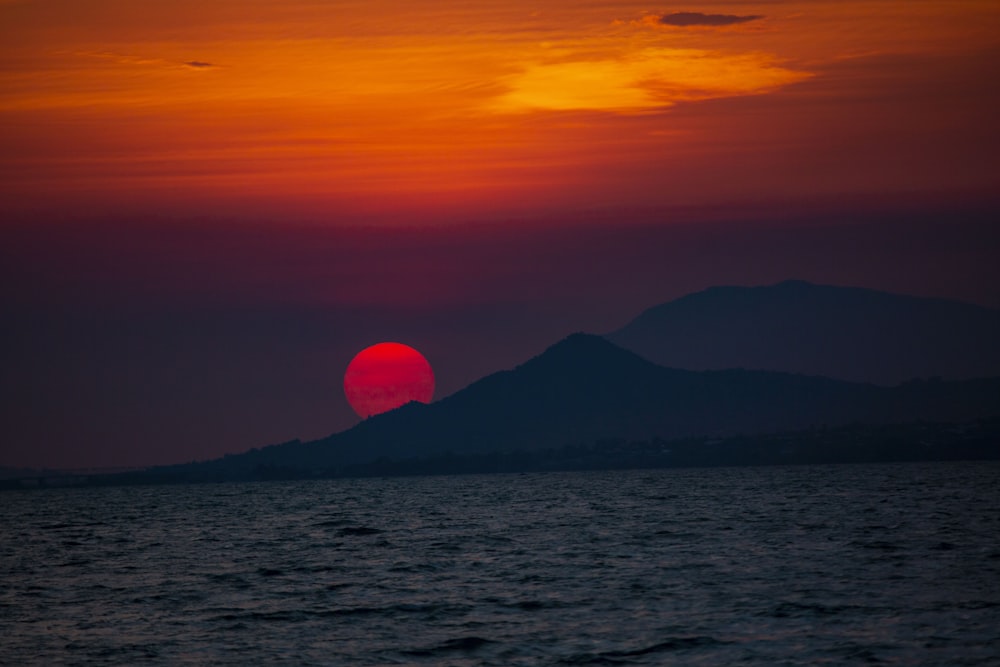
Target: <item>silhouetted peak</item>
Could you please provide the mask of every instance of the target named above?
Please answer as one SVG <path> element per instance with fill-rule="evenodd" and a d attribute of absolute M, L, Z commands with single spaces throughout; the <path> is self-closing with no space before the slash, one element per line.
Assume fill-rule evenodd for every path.
<path fill-rule="evenodd" d="M 827 285 L 796 279 L 789 279 L 771 285 L 761 286 L 715 286 L 649 308 L 622 329 L 608 335 L 616 343 L 616 337 L 630 327 L 647 325 L 658 322 L 683 320 L 689 322 L 691 317 L 712 316 L 725 319 L 739 313 L 757 313 L 755 309 L 765 305 L 770 308 L 785 308 L 790 316 L 795 315 L 802 316 L 805 311 L 824 313 L 834 305 L 839 308 L 858 309 L 857 315 L 864 308 L 881 308 L 885 303 L 898 308 L 909 307 L 918 302 L 929 303 L 930 299 L 893 294 L 865 288 Z"/>
<path fill-rule="evenodd" d="M 788 279 L 777 283 L 772 286 L 773 288 L 786 289 L 806 289 L 820 286 L 804 280 L 796 279 Z"/>
<path fill-rule="evenodd" d="M 601 336 L 579 332 L 570 335 L 547 348 L 542 354 L 529 361 L 542 360 L 555 360 L 564 359 L 589 360 L 614 358 L 621 359 L 633 358 L 640 359 L 635 354 L 622 348 Z"/>
<path fill-rule="evenodd" d="M 583 333 L 574 333 L 549 347 L 541 354 L 520 365 L 514 370 L 532 373 L 548 373 L 566 376 L 580 370 L 614 369 L 620 372 L 627 372 L 640 367 L 644 368 L 654 366 L 650 362 L 598 335 Z"/>
<path fill-rule="evenodd" d="M 584 351 L 605 352 L 614 349 L 621 349 L 600 336 L 583 332 L 576 332 L 557 342 L 547 348 L 542 355 L 553 354 L 577 353 Z"/>
<path fill-rule="evenodd" d="M 717 286 L 649 308 L 622 328 L 607 335 L 607 339 L 659 365 L 692 370 L 721 369 L 739 367 L 828 376 L 847 380 L 893 384 L 911 377 L 937 375 L 952 379 L 996 374 L 1000 368 L 1000 355 L 994 343 L 1000 331 L 1000 311 L 953 300 L 895 294 L 868 288 L 817 284 L 801 280 L 787 280 L 766 286 Z"/>
<path fill-rule="evenodd" d="M 676 301 L 703 299 L 707 297 L 736 296 L 740 297 L 754 295 L 762 296 L 770 294 L 784 296 L 791 294 L 824 291 L 846 291 L 858 288 L 840 287 L 820 284 L 798 279 L 787 279 L 770 285 L 746 286 L 729 285 L 713 286 L 699 292 L 692 293 L 678 299 Z M 660 306 L 667 305 L 674 302 L 668 302 Z"/>

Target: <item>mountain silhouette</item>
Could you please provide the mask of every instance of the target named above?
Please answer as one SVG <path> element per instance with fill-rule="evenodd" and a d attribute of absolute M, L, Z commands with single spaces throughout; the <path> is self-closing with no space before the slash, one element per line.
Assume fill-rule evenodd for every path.
<path fill-rule="evenodd" d="M 801 373 L 889 385 L 918 377 L 961 379 L 1000 375 L 1000 311 L 951 300 L 904 296 L 868 289 L 819 285 L 801 281 L 787 281 L 764 287 L 714 287 L 648 309 L 624 327 L 606 336 L 609 340 L 660 365 L 695 370 L 708 370 L 739 367 Z"/>
<path fill-rule="evenodd" d="M 532 451 L 611 438 L 649 439 L 763 433 L 849 423 L 886 423 L 925 420 L 964 420 L 1000 413 L 1000 379 L 957 382 L 917 381 L 890 388 L 810 376 L 767 371 L 731 370 L 699 372 L 661 367 L 596 335 L 573 334 L 513 370 L 495 373 L 444 399 L 428 405 L 416 403 L 365 420 L 353 428 L 315 442 L 275 445 L 186 468 L 225 478 L 253 476 L 253 471 L 267 466 L 317 473 L 375 461 L 516 450 Z"/>

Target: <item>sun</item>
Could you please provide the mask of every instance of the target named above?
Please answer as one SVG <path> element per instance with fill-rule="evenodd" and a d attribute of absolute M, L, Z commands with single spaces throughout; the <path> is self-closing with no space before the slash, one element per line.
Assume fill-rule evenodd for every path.
<path fill-rule="evenodd" d="M 433 397 L 435 382 L 433 371 L 430 364 L 422 354 L 410 346 L 393 342 L 382 342 L 366 348 L 357 354 L 348 365 L 344 377 L 344 390 L 348 402 L 358 415 L 364 418 L 394 409 L 412 401 L 429 403 Z"/>

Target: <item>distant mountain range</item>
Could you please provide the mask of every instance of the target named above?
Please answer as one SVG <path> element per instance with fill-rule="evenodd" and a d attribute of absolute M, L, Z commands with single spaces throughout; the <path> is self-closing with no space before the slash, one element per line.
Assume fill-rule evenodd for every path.
<path fill-rule="evenodd" d="M 1000 371 L 998 311 L 950 301 L 897 296 L 869 290 L 786 282 L 763 288 L 716 287 L 651 309 L 608 337 L 575 333 L 512 370 L 497 372 L 444 399 L 427 405 L 414 403 L 364 421 L 350 429 L 313 442 L 294 441 L 208 461 L 103 477 L 104 482 L 182 481 L 334 476 L 356 472 L 453 470 L 459 459 L 478 469 L 498 456 L 511 456 L 535 470 L 547 452 L 562 451 L 557 457 L 575 456 L 574 448 L 592 448 L 584 458 L 590 462 L 663 459 L 664 443 L 686 439 L 684 461 L 726 464 L 754 461 L 870 460 L 876 450 L 898 458 L 911 450 L 898 434 L 925 440 L 921 426 L 894 431 L 895 443 L 887 449 L 865 449 L 884 436 L 865 425 L 936 423 L 933 456 L 946 458 L 964 452 L 987 457 L 1000 455 L 995 436 L 1000 410 L 1000 376 Z M 808 434 L 776 440 L 786 452 L 790 441 L 811 442 L 800 454 L 783 455 L 758 437 L 760 452 L 749 459 L 742 438 L 797 431 Z M 950 423 L 994 418 L 975 432 L 978 444 L 953 447 Z M 837 453 L 830 437 L 854 438 L 853 454 Z M 722 438 L 728 443 L 706 459 L 699 448 Z M 820 374 L 872 381 L 850 381 Z M 874 382 L 896 382 L 891 388 Z"/>
<path fill-rule="evenodd" d="M 694 370 L 737 368 L 772 370 L 891 385 L 916 377 L 959 379 L 1000 375 L 1000 311 L 956 301 L 897 295 L 868 289 L 817 285 L 801 281 L 788 281 L 765 287 L 715 287 L 648 309 L 624 327 L 605 337 L 659 365 Z"/>
<path fill-rule="evenodd" d="M 213 461 L 160 470 L 199 479 L 253 478 L 274 470 L 312 475 L 336 474 L 348 467 L 383 461 L 473 455 L 502 451 L 535 451 L 608 439 L 665 440 L 687 437 L 770 433 L 825 425 L 897 423 L 921 420 L 941 422 L 961 421 L 1000 414 L 1000 378 L 959 381 L 912 381 L 893 388 L 801 375 L 764 371 L 736 370 L 697 372 L 660 367 L 598 336 L 575 333 L 513 370 L 492 374 L 451 396 L 429 405 L 414 403 L 368 419 L 353 428 L 318 441 L 284 443 Z"/>

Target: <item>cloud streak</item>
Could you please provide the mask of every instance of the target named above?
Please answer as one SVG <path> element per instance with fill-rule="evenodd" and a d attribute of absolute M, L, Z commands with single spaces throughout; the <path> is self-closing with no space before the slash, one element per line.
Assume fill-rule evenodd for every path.
<path fill-rule="evenodd" d="M 761 15 L 741 15 L 707 14 L 699 12 L 676 12 L 657 17 L 657 23 L 674 27 L 722 27 L 740 24 L 765 18 Z"/>
<path fill-rule="evenodd" d="M 783 68 L 774 56 L 760 53 L 730 54 L 705 50 L 650 48 L 623 58 L 533 64 L 520 73 L 506 79 L 507 92 L 492 102 L 492 110 L 503 112 L 586 110 L 630 113 L 672 106 L 680 102 L 765 93 L 809 77 L 811 73 Z"/>
<path fill-rule="evenodd" d="M 75 55 L 86 58 L 94 58 L 113 62 L 120 65 L 134 66 L 177 67 L 178 61 L 155 57 L 149 57 L 132 54 L 107 51 L 77 51 Z M 179 64 L 185 68 L 200 70 L 218 67 L 215 63 L 198 60 L 180 61 Z"/>

